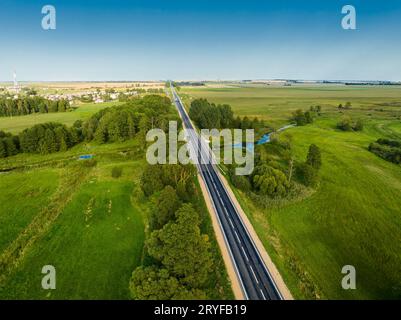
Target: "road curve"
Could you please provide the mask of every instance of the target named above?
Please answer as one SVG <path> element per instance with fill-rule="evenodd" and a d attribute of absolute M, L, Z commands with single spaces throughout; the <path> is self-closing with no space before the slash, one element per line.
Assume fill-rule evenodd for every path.
<path fill-rule="evenodd" d="M 213 205 L 232 260 L 245 297 L 251 300 L 282 300 L 283 298 L 274 281 L 250 235 L 228 193 L 222 182 L 215 166 L 210 160 L 212 156 L 212 152 L 207 144 L 202 141 L 192 124 L 179 96 L 175 91 L 173 87 L 171 87 L 173 98 L 186 130 L 189 143 L 196 152 L 197 161 L 196 161 L 198 169 L 205 183 Z M 198 146 L 196 150 L 194 146 Z"/>

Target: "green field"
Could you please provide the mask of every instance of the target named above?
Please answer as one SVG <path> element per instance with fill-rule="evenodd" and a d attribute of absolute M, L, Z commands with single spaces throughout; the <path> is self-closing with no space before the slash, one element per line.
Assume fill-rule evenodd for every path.
<path fill-rule="evenodd" d="M 288 129 L 285 133 L 292 136 L 296 161 L 304 161 L 309 145 L 314 143 L 322 149 L 323 165 L 320 174 L 320 185 L 316 190 L 301 200 L 291 201 L 266 209 L 259 208 L 244 194 L 236 190 L 240 200 L 262 240 L 296 298 L 367 299 L 401 298 L 401 235 L 399 231 L 401 226 L 401 167 L 378 158 L 367 150 L 369 144 L 381 137 L 401 138 L 401 87 L 296 86 L 290 87 L 244 88 L 182 88 L 187 104 L 196 97 L 203 97 L 212 102 L 231 104 L 235 113 L 241 116 L 260 116 L 275 128 L 288 123 L 292 111 L 298 108 L 307 109 L 312 105 L 322 105 L 323 112 L 312 125 Z M 344 112 L 355 118 L 364 120 L 366 126 L 362 132 L 343 132 L 336 129 L 336 124 Z M 341 286 L 341 270 L 344 265 L 354 265 L 357 273 L 357 290 L 344 291 Z M 353 109 L 341 112 L 336 108 L 340 103 L 344 104 L 348 101 L 352 102 Z"/>
<path fill-rule="evenodd" d="M 35 166 L 29 167 L 33 162 L 31 156 L 21 154 L 15 157 L 20 168 L 1 175 L 2 206 L 0 212 L 1 225 L 0 248 L 0 256 L 4 256 L 11 248 L 15 248 L 8 271 L 0 281 L 0 298 L 11 299 L 129 299 L 128 285 L 133 269 L 141 263 L 144 238 L 144 222 L 147 205 L 138 191 L 138 182 L 144 162 L 132 154 L 121 150 L 135 150 L 137 143 L 131 141 L 126 143 L 98 146 L 94 146 L 97 150 L 95 157 L 98 163 L 94 168 L 83 167 L 74 155 L 84 152 L 88 147 L 80 145 L 67 152 L 42 156 L 43 169 L 39 165 L 39 156 Z M 49 292 L 42 289 L 40 285 L 42 277 L 41 268 L 45 265 L 54 265 L 57 272 L 57 289 Z M 124 170 L 120 178 L 111 178 L 112 167 L 120 167 Z M 51 219 L 47 228 L 41 228 Z M 23 233 L 27 233 L 30 237 L 24 238 Z"/>
<path fill-rule="evenodd" d="M 310 86 L 304 85 L 296 85 L 289 87 L 279 86 L 253 87 L 244 87 L 234 86 L 222 88 L 196 87 L 183 87 L 180 93 L 184 94 L 184 102 L 190 103 L 191 99 L 201 98 L 206 98 L 211 102 L 224 104 L 225 103 L 230 104 L 237 115 L 252 117 L 259 117 L 265 119 L 271 126 L 278 127 L 288 123 L 288 119 L 292 112 L 299 108 L 306 109 L 313 105 L 321 105 L 326 112 L 335 110 L 340 103 L 344 104 L 348 101 L 354 105 L 353 111 L 365 111 L 365 115 L 375 119 L 383 117 L 383 113 L 389 113 L 393 116 L 397 117 L 401 117 L 401 86 L 355 86 L 321 85 Z"/>
<path fill-rule="evenodd" d="M 11 117 L 0 117 L 0 130 L 1 130 L 15 134 L 22 131 L 24 129 L 35 125 L 40 123 L 51 122 L 56 122 L 64 124 L 71 127 L 76 120 L 86 120 L 93 114 L 104 108 L 116 105 L 123 104 L 119 102 L 107 102 L 98 104 L 92 103 L 81 104 L 71 111 L 67 112 L 63 112 L 40 114 L 41 113 L 28 115 Z"/>

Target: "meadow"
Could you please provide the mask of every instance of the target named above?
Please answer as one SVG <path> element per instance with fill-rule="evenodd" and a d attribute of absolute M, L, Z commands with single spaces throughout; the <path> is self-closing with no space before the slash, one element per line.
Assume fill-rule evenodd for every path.
<path fill-rule="evenodd" d="M 16 134 L 20 132 L 24 129 L 35 125 L 40 123 L 51 122 L 56 122 L 64 124 L 71 127 L 76 120 L 85 120 L 95 113 L 102 109 L 116 105 L 123 104 L 120 102 L 114 101 L 112 102 L 108 102 L 96 104 L 94 103 L 86 103 L 77 105 L 72 111 L 66 112 L 47 113 L 43 114 L 40 113 L 20 116 L 10 117 L 0 117 L 0 130 L 11 133 Z"/>
<path fill-rule="evenodd" d="M 383 160 L 368 151 L 368 145 L 380 137 L 401 139 L 401 88 L 396 86 L 372 87 L 319 85 L 315 86 L 271 87 L 181 88 L 187 103 L 198 97 L 207 98 L 210 102 L 231 104 L 236 115 L 262 117 L 270 125 L 276 128 L 289 123 L 292 111 L 300 108 L 306 111 L 312 105 L 322 105 L 322 113 L 313 124 L 288 129 L 281 134 L 291 135 L 295 162 L 304 161 L 310 144 L 314 143 L 321 149 L 323 164 L 320 174 L 320 183 L 318 187 L 299 199 L 264 208 L 258 207 L 245 193 L 235 190 L 243 207 L 250 218 L 259 236 L 278 267 L 295 298 L 362 299 L 392 299 L 401 298 L 401 236 L 399 231 L 401 226 L 401 167 Z M 364 121 L 364 130 L 360 132 L 344 132 L 337 129 L 336 124 L 344 114 Z M 343 290 L 341 284 L 343 265 L 354 265 L 357 273 L 357 290 Z M 351 110 L 338 110 L 338 104 L 352 103 Z"/>
<path fill-rule="evenodd" d="M 19 169 L 2 174 L 1 193 L 3 198 L 0 216 L 2 221 L 0 256 L 4 256 L 16 244 L 24 248 L 14 257 L 6 275 L 1 280 L 0 297 L 4 299 L 129 299 L 128 283 L 133 269 L 141 263 L 145 226 L 146 202 L 137 191 L 139 179 L 144 162 L 134 154 L 120 150 L 135 150 L 137 144 L 131 141 L 126 143 L 98 146 L 95 158 L 98 164 L 93 168 L 84 166 L 82 161 L 78 161 L 75 155 L 84 152 L 87 146 L 78 146 L 64 153 L 42 156 L 43 166 L 28 166 L 32 163 L 29 155 L 19 155 Z M 57 289 L 53 291 L 44 291 L 40 285 L 42 277 L 41 268 L 45 265 L 54 265 L 57 271 Z M 111 173 L 113 166 L 122 168 L 122 177 L 112 178 Z M 44 223 L 49 216 L 52 222 L 45 229 L 35 226 Z M 70 173 L 78 170 L 79 182 L 72 180 Z M 29 233 L 34 241 L 24 241 L 22 233 Z M 73 188 L 68 187 L 72 182 Z M 50 215 L 43 215 L 47 211 Z"/>

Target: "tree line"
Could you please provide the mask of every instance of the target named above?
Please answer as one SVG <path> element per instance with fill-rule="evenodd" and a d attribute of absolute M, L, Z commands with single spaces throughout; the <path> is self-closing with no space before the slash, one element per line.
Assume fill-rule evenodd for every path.
<path fill-rule="evenodd" d="M 145 135 L 147 131 L 153 128 L 159 128 L 163 130 L 167 129 L 169 120 L 178 120 L 178 116 L 173 111 L 171 107 L 171 102 L 168 97 L 157 95 L 149 95 L 139 99 L 130 100 L 123 106 L 110 107 L 102 110 L 95 114 L 87 121 L 83 124 L 83 133 L 86 140 L 95 140 L 100 143 L 122 141 L 129 139 L 141 132 Z"/>
<path fill-rule="evenodd" d="M 4 97 L 0 98 L 0 117 L 13 116 L 18 116 L 31 114 L 36 113 L 64 112 L 70 108 L 69 102 L 67 100 L 63 99 L 57 101 L 49 100 L 38 96 L 33 97 L 20 97 L 16 99 L 12 99 L 9 97 Z"/>
<path fill-rule="evenodd" d="M 149 216 L 149 230 L 145 245 L 146 251 L 143 265 L 134 270 L 130 283 L 130 291 L 133 299 L 159 300 L 206 299 L 209 275 L 214 265 L 213 257 L 210 250 L 211 246 L 208 236 L 202 233 L 201 228 L 203 217 L 199 214 L 193 201 L 196 197 L 194 180 L 196 176 L 196 171 L 193 165 L 148 165 L 144 171 L 141 180 L 141 187 L 144 194 L 154 200 L 154 206 Z"/>
<path fill-rule="evenodd" d="M 374 142 L 369 145 L 369 151 L 386 160 L 387 161 L 392 162 L 397 164 L 401 164 L 401 141 L 400 141 L 381 138 Z"/>
<path fill-rule="evenodd" d="M 169 120 L 176 120 L 178 116 L 173 111 L 171 105 L 171 101 L 166 97 L 155 95 L 150 95 L 141 99 L 137 99 L 122 106 L 109 107 L 98 112 L 85 122 L 78 120 L 70 128 L 59 123 L 48 123 L 38 124 L 24 130 L 18 135 L 2 132 L 0 134 L 0 157 L 6 157 L 14 155 L 18 153 L 34 153 L 47 154 L 60 151 L 65 151 L 77 144 L 83 141 L 95 141 L 99 143 L 104 143 L 122 141 L 130 139 L 140 133 L 144 138 L 147 131 L 154 127 L 167 129 Z"/>
<path fill-rule="evenodd" d="M 206 99 L 201 98 L 192 101 L 189 111 L 189 116 L 199 128 L 204 129 L 252 129 L 256 130 L 265 127 L 265 123 L 257 118 L 250 119 L 246 116 L 242 118 L 238 117 L 234 117 L 234 113 L 230 105 L 226 104 L 217 104 L 211 103 Z"/>

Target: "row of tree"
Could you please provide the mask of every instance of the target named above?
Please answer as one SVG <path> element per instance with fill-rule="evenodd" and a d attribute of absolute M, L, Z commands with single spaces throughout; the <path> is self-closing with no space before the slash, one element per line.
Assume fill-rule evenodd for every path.
<path fill-rule="evenodd" d="M 8 98 L 4 97 L 0 99 L 0 116 L 4 117 L 9 116 L 15 116 L 26 115 L 36 113 L 64 112 L 71 108 L 68 101 L 63 99 L 56 101 L 49 100 L 38 96 L 32 97 L 20 97 L 16 99 Z"/>
<path fill-rule="evenodd" d="M 189 112 L 189 116 L 196 124 L 200 129 L 224 129 L 228 128 L 249 129 L 259 129 L 265 126 L 265 124 L 257 118 L 252 119 L 252 120 L 247 117 L 242 118 L 238 117 L 234 118 L 234 114 L 230 105 L 226 104 L 217 104 L 210 103 L 205 99 L 197 99 L 192 101 Z"/>
<path fill-rule="evenodd" d="M 337 128 L 343 131 L 362 131 L 364 126 L 362 121 L 363 120 L 359 119 L 356 121 L 354 121 L 351 117 L 347 116 L 345 116 L 341 118 L 341 119 L 337 124 Z"/>
<path fill-rule="evenodd" d="M 80 123 L 78 120 L 73 127 L 69 128 L 59 123 L 48 123 L 38 124 L 21 132 L 19 135 L 11 135 L 10 133 L 0 132 L 0 158 L 12 156 L 18 153 L 36 153 L 47 154 L 60 151 L 64 151 L 83 140 L 82 139 L 81 128 L 79 127 Z"/>
<path fill-rule="evenodd" d="M 401 141 L 386 139 L 381 138 L 376 141 L 378 142 L 374 142 L 369 145 L 369 151 L 370 151 L 382 158 L 390 162 L 396 163 L 397 164 L 401 164 Z"/>
<path fill-rule="evenodd" d="M 177 116 L 171 108 L 171 101 L 166 97 L 155 95 L 150 95 L 143 98 L 130 102 L 123 106 L 119 106 L 107 108 L 100 111 L 84 122 L 80 120 L 76 121 L 70 129 L 59 123 L 48 123 L 38 124 L 21 132 L 17 137 L 3 132 L 1 134 L 0 157 L 6 157 L 14 155 L 20 152 L 27 153 L 37 153 L 46 154 L 61 151 L 65 151 L 83 140 L 90 141 L 94 140 L 100 143 L 123 141 L 131 138 L 140 133 L 145 137 L 147 131 L 154 127 L 167 129 L 169 120 L 176 120 Z"/>
<path fill-rule="evenodd" d="M 148 95 L 141 99 L 130 100 L 126 105 L 107 108 L 102 110 L 95 114 L 87 121 L 83 124 L 83 132 L 85 139 L 89 141 L 94 139 L 100 143 L 122 141 L 132 138 L 138 133 L 141 132 L 145 135 L 148 130 L 154 128 L 159 128 L 163 130 L 167 129 L 169 120 L 178 120 L 176 114 L 172 111 L 170 98 L 158 95 Z"/>
<path fill-rule="evenodd" d="M 191 201 L 194 197 L 195 186 L 194 181 L 196 173 L 194 165 L 178 165 L 148 166 L 145 170 L 141 179 L 141 186 L 145 195 L 155 197 L 155 205 L 149 216 L 149 235 L 146 241 L 146 263 L 134 270 L 130 283 L 131 296 L 135 299 L 167 300 L 174 299 L 207 299 L 206 286 L 214 261 L 210 250 L 209 237 L 201 232 L 201 227 L 202 220 Z"/>
<path fill-rule="evenodd" d="M 304 111 L 300 109 L 297 109 L 292 115 L 291 120 L 295 122 L 297 126 L 303 126 L 308 124 L 313 123 L 314 119 L 314 113 L 317 112 L 315 109 L 311 109 L 308 111 Z M 319 113 L 320 111 L 320 106 L 318 106 L 319 108 Z"/>

